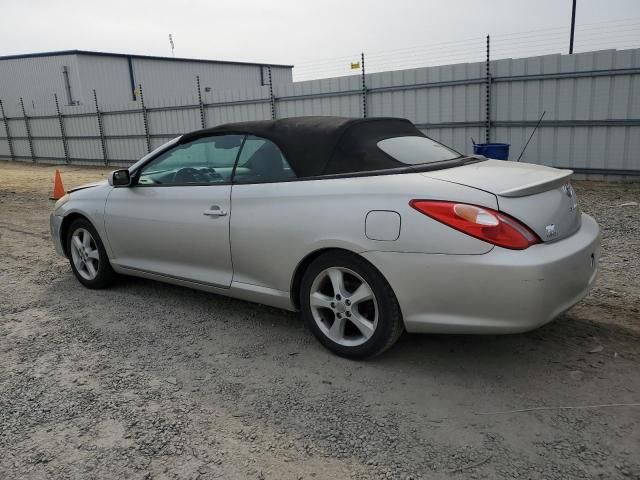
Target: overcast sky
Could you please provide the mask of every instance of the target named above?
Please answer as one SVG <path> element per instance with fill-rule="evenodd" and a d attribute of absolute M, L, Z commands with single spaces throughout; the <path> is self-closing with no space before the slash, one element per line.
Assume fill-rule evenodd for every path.
<path fill-rule="evenodd" d="M 490 33 L 497 43 L 496 53 L 512 55 L 531 53 L 535 45 L 545 50 L 560 51 L 568 42 L 563 31 L 569 27 L 572 0 L 394 0 L 390 1 L 338 0 L 283 0 L 279 1 L 231 0 L 0 0 L 0 55 L 71 49 L 77 49 L 157 55 L 171 55 L 168 34 L 172 32 L 175 42 L 175 56 L 295 64 L 303 71 L 313 75 L 327 60 L 337 59 L 340 64 L 363 50 L 382 66 L 420 61 L 414 57 L 426 48 L 433 57 L 433 49 L 454 60 L 467 50 L 465 42 Z M 640 0 L 578 0 L 576 46 L 579 51 L 615 46 L 640 46 Z M 539 34 L 509 35 L 509 33 L 546 29 Z M 473 46 L 481 51 L 483 47 L 479 40 Z"/>

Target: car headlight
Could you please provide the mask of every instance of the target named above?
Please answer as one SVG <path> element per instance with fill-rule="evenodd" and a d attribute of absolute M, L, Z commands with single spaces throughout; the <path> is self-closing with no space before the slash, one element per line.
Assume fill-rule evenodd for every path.
<path fill-rule="evenodd" d="M 68 194 L 66 194 L 63 196 L 58 200 L 56 202 L 54 206 L 54 212 L 55 212 L 61 207 L 70 199 L 70 195 Z"/>

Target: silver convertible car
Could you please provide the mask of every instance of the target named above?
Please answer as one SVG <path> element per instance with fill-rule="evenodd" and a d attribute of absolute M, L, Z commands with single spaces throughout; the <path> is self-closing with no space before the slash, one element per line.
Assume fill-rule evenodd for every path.
<path fill-rule="evenodd" d="M 57 253 L 68 257 L 75 276 L 86 288 L 104 288 L 119 274 L 140 276 L 300 312 L 306 323 L 322 344 L 342 356 L 357 358 L 378 354 L 394 344 L 403 331 L 426 333 L 510 333 L 530 330 L 552 320 L 587 294 L 596 276 L 600 237 L 596 221 L 580 211 L 570 182 L 571 171 L 463 155 L 427 137 L 408 120 L 389 118 L 352 119 L 333 117 L 305 117 L 224 125 L 183 135 L 158 148 L 128 169 L 113 171 L 105 182 L 75 188 L 57 202 L 49 221 Z"/>

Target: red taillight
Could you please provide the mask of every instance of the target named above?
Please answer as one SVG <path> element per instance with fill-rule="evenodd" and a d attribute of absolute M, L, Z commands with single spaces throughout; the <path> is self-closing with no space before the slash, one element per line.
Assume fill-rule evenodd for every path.
<path fill-rule="evenodd" d="M 422 213 L 459 231 L 479 239 L 505 248 L 520 250 L 541 242 L 540 238 L 526 226 L 515 219 L 495 210 L 484 207 L 454 202 L 423 200 L 411 200 L 410 206 Z"/>

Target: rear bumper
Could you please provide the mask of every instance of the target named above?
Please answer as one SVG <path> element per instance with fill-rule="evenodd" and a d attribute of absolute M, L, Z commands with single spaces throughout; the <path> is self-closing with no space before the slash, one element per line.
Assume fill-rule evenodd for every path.
<path fill-rule="evenodd" d="M 533 329 L 548 322 L 575 304 L 587 294 L 595 281 L 600 250 L 600 232 L 597 224 L 590 216 L 583 214 L 581 228 L 573 235 L 557 242 L 535 245 L 523 251 L 510 250 L 496 247 L 484 255 L 443 255 L 390 252 L 366 252 L 362 254 L 384 274 L 394 291 L 401 307 L 406 328 L 409 332 L 436 333 L 515 333 Z"/>
<path fill-rule="evenodd" d="M 62 256 L 66 256 L 64 250 L 61 239 L 60 233 L 63 217 L 56 215 L 52 213 L 50 216 L 50 230 L 55 249 L 58 254 Z"/>

